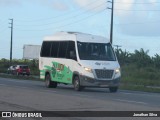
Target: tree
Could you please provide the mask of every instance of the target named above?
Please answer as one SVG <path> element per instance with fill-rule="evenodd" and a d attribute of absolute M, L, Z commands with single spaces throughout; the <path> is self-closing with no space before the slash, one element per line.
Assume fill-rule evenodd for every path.
<path fill-rule="evenodd" d="M 138 67 L 146 67 L 151 65 L 152 64 L 152 60 L 150 56 L 148 55 L 149 51 L 150 50 L 144 51 L 141 47 L 140 51 L 136 50 L 135 49 L 135 53 L 131 55 L 131 59 L 133 63 L 137 64 Z"/>
<path fill-rule="evenodd" d="M 115 51 L 120 64 L 122 65 L 130 63 L 130 58 L 131 54 L 125 50 L 123 53 L 122 49 L 116 49 Z"/>
<path fill-rule="evenodd" d="M 160 55 L 156 54 L 155 57 L 152 58 L 154 65 L 154 67 L 160 69 Z"/>

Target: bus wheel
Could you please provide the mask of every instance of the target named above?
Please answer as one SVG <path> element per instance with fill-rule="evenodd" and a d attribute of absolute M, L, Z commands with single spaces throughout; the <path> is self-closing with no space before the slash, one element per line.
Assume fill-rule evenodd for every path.
<path fill-rule="evenodd" d="M 111 93 L 114 93 L 118 91 L 118 87 L 110 87 L 109 89 Z"/>
<path fill-rule="evenodd" d="M 74 89 L 77 91 L 81 91 L 83 87 L 80 85 L 80 81 L 78 76 L 75 76 L 74 79 Z"/>
<path fill-rule="evenodd" d="M 49 74 L 47 74 L 45 78 L 45 86 L 48 88 L 56 88 L 57 86 L 57 82 L 51 81 L 51 78 Z"/>

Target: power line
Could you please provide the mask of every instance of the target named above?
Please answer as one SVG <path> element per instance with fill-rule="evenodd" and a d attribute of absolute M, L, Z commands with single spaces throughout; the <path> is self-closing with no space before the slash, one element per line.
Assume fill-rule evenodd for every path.
<path fill-rule="evenodd" d="M 160 2 L 136 2 L 132 3 L 126 2 L 116 2 L 114 3 L 121 4 L 159 4 Z"/>
<path fill-rule="evenodd" d="M 6 30 L 7 29 L 6 25 L 9 24 L 5 21 L 7 20 L 1 22 L 0 20 L 0 32 L 2 32 Z"/>
<path fill-rule="evenodd" d="M 0 20 L 0 24 L 2 24 L 6 23 L 6 20 Z"/>
<path fill-rule="evenodd" d="M 42 31 L 49 30 L 55 28 L 53 29 L 61 28 L 67 26 L 72 25 L 87 19 L 100 13 L 101 12 L 102 12 L 107 9 L 104 9 L 96 13 L 81 19 L 74 21 L 71 22 L 67 24 L 61 26 L 48 28 L 46 29 L 30 30 L 26 30 L 18 29 L 16 30 L 25 31 Z"/>
<path fill-rule="evenodd" d="M 99 13 L 104 11 L 105 10 L 107 9 L 105 9 L 101 11 L 95 14 L 93 14 L 82 19 L 80 19 L 76 21 L 71 22 L 67 24 L 61 26 L 55 27 L 54 28 L 55 29 L 61 28 L 75 24 L 76 24 L 91 17 L 96 15 L 99 14 Z M 43 31 L 53 29 L 53 28 L 53 27 L 50 28 L 38 30 L 20 30 L 23 31 Z"/>
<path fill-rule="evenodd" d="M 158 21 L 147 21 L 146 23 L 146 21 L 134 23 L 130 23 L 118 24 L 113 24 L 116 25 L 130 25 L 141 24 L 154 23 L 152 24 L 157 23 L 159 23 L 160 21 L 160 20 L 156 20 Z"/>
<path fill-rule="evenodd" d="M 98 0 L 94 0 L 94 1 L 88 4 L 83 7 L 78 8 L 77 10 L 73 10 L 67 14 L 65 13 L 61 15 L 56 16 L 48 18 L 37 19 L 33 20 L 24 21 L 22 20 L 16 19 L 16 21 L 23 22 L 31 22 L 44 21 L 53 19 L 66 16 L 67 15 L 69 15 L 76 12 L 81 10 L 85 8 L 86 7 L 91 6 L 91 5 L 96 3 L 97 1 Z M 103 2 L 103 4 L 104 4 L 104 3 Z"/>
<path fill-rule="evenodd" d="M 123 46 L 117 45 L 113 45 L 115 46 L 117 50 L 121 47 Z"/>
<path fill-rule="evenodd" d="M 10 49 L 8 48 L 0 48 L 1 52 L 3 50 L 4 51 L 8 51 Z M 23 49 L 21 48 L 15 48 L 14 46 L 14 51 L 17 51 Z"/>
<path fill-rule="evenodd" d="M 44 36 L 40 35 L 38 36 L 24 36 L 26 37 L 22 36 L 15 36 L 15 37 L 20 39 L 23 38 L 28 38 L 26 39 L 31 38 L 43 38 L 45 36 L 43 35 Z"/>
<path fill-rule="evenodd" d="M 53 17 L 47 18 L 38 19 L 34 20 L 30 21 L 32 20 L 24 21 L 16 19 L 16 21 L 25 22 L 34 22 L 47 20 L 57 18 L 62 17 L 67 15 L 78 11 L 84 9 L 84 8 L 89 6 L 93 4 L 96 4 L 94 3 L 98 1 L 96 0 L 95 1 L 88 4 L 84 7 L 80 7 L 79 9 L 75 11 L 76 10 L 72 10 L 74 11 L 67 14 L 64 13 L 64 14 Z M 137 3 L 139 2 L 133 3 L 120 2 L 116 2 L 114 3 L 123 4 L 149 4 L 160 3 L 160 2 L 151 2 L 145 3 L 146 2 Z"/>
<path fill-rule="evenodd" d="M 97 6 L 88 10 L 81 13 L 82 14 L 77 14 L 71 17 L 67 17 L 66 19 L 61 20 L 57 20 L 57 21 L 44 24 L 35 25 L 31 24 L 33 25 L 18 25 L 18 24 L 14 26 L 19 26 L 17 27 L 22 26 L 44 26 L 58 23 L 72 19 L 76 18 L 77 17 L 82 16 L 82 15 L 87 13 L 92 10 L 94 10 L 102 6 L 103 5 L 105 4 L 103 3 L 102 3 Z"/>
<path fill-rule="evenodd" d="M 7 27 L 5 28 L 1 30 L 0 29 L 0 34 L 6 31 L 8 28 Z"/>
<path fill-rule="evenodd" d="M 7 24 L 2 24 L 4 25 L 0 26 L 0 30 L 1 30 L 5 29 Z"/>
<path fill-rule="evenodd" d="M 160 10 L 133 10 L 121 9 L 114 9 L 116 10 L 125 11 L 129 12 L 127 11 L 138 11 L 136 12 L 145 11 L 153 11 L 157 12 L 155 11 L 159 12 Z"/>

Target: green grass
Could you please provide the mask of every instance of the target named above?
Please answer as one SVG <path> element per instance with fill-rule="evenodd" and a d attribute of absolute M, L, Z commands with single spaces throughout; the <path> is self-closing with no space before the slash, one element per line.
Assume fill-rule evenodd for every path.
<path fill-rule="evenodd" d="M 134 66 L 130 65 L 131 66 L 127 65 L 129 66 L 122 66 L 122 83 L 127 84 L 143 85 L 146 86 L 160 86 L 160 70 L 155 69 L 151 68 L 142 68 L 138 69 Z"/>
<path fill-rule="evenodd" d="M 132 90 L 140 91 L 151 92 L 160 92 L 160 70 L 156 69 L 157 68 L 147 67 L 140 68 L 138 69 L 135 65 L 131 64 L 133 65 L 129 65 L 121 66 L 122 72 L 121 86 L 120 87 L 121 89 Z"/>

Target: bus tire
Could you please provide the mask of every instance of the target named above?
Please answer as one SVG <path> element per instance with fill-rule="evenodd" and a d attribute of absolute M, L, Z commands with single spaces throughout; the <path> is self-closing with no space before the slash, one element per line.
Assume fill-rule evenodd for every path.
<path fill-rule="evenodd" d="M 84 88 L 80 85 L 80 81 L 78 76 L 75 76 L 74 79 L 73 86 L 74 84 L 74 88 L 76 91 L 80 91 Z"/>
<path fill-rule="evenodd" d="M 57 86 L 57 82 L 51 81 L 51 79 L 50 74 L 47 74 L 45 78 L 45 86 L 48 88 L 56 88 Z"/>
<path fill-rule="evenodd" d="M 118 91 L 118 87 L 110 87 L 109 90 L 111 93 L 114 93 Z"/>

